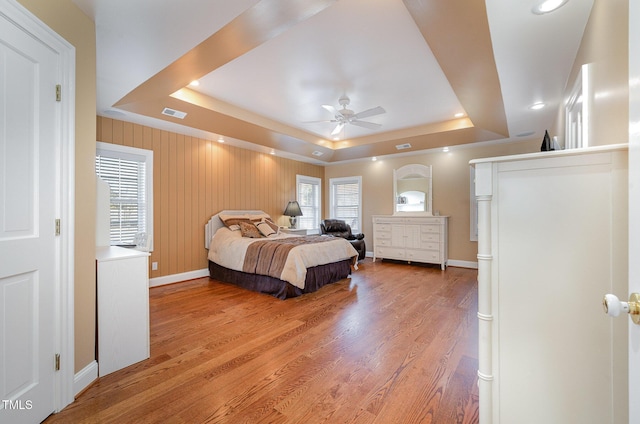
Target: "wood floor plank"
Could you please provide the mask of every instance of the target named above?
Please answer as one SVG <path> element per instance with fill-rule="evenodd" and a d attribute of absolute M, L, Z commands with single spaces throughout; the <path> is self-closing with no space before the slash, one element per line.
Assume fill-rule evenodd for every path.
<path fill-rule="evenodd" d="M 450 267 L 444 272 L 437 267 L 365 259 L 350 277 L 311 294 L 283 301 L 205 278 L 150 289 L 151 358 L 99 379 L 62 412 L 48 418 L 45 423 L 379 423 L 455 423 L 472 424 L 478 422 L 477 357 L 477 274 L 475 270 Z"/>

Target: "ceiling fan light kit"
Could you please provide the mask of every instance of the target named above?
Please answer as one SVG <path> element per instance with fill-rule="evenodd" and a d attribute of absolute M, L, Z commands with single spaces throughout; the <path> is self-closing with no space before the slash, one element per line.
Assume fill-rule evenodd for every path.
<path fill-rule="evenodd" d="M 538 3 L 532 10 L 533 13 L 539 15 L 550 13 L 558 9 L 568 2 L 568 0 L 545 0 Z"/>

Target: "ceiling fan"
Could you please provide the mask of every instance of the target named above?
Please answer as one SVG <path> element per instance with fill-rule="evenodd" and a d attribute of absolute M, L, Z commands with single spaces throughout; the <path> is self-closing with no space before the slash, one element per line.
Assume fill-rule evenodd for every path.
<path fill-rule="evenodd" d="M 332 136 L 339 134 L 347 123 L 370 129 L 376 129 L 382 126 L 381 124 L 359 120 L 365 118 L 385 113 L 387 112 L 379 106 L 357 113 L 347 108 L 350 102 L 349 96 L 344 95 L 339 98 L 338 102 L 342 107 L 342 109 L 336 109 L 330 105 L 322 105 L 323 108 L 333 114 L 334 118 L 329 120 L 313 121 L 311 122 L 336 122 L 337 124 L 333 131 L 331 133 Z"/>

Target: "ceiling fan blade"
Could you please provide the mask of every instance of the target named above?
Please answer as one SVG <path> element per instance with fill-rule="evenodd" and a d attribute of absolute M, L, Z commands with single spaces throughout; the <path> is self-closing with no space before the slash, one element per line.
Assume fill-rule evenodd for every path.
<path fill-rule="evenodd" d="M 353 115 L 353 118 L 357 119 L 364 118 L 381 114 L 386 113 L 385 109 L 379 106 L 377 106 L 377 107 L 366 110 Z"/>
<path fill-rule="evenodd" d="M 332 136 L 334 136 L 340 133 L 344 127 L 345 123 L 344 122 L 340 122 L 331 133 Z"/>
<path fill-rule="evenodd" d="M 381 127 L 382 125 L 381 124 L 363 121 L 355 120 L 353 120 L 349 122 L 354 125 L 370 129 L 376 129 Z"/>
<path fill-rule="evenodd" d="M 339 122 L 335 119 L 331 119 L 329 120 L 325 120 L 307 121 L 302 121 L 301 123 L 305 124 L 316 123 L 320 123 L 335 122 Z"/>
<path fill-rule="evenodd" d="M 333 114 L 331 115 L 336 115 L 337 111 L 333 106 L 329 105 L 322 105 L 322 107 L 331 113 Z"/>

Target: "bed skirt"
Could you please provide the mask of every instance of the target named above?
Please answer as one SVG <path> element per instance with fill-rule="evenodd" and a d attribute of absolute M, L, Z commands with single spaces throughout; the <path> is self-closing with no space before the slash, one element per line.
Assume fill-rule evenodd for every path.
<path fill-rule="evenodd" d="M 298 296 L 316 291 L 325 285 L 339 281 L 347 277 L 351 272 L 351 260 L 347 259 L 342 261 L 308 268 L 305 281 L 305 288 L 301 289 L 289 283 L 279 279 L 268 276 L 253 274 L 232 270 L 219 265 L 209 260 L 209 272 L 212 279 L 237 285 L 248 290 L 254 291 L 271 295 L 280 299 L 284 299 Z"/>

